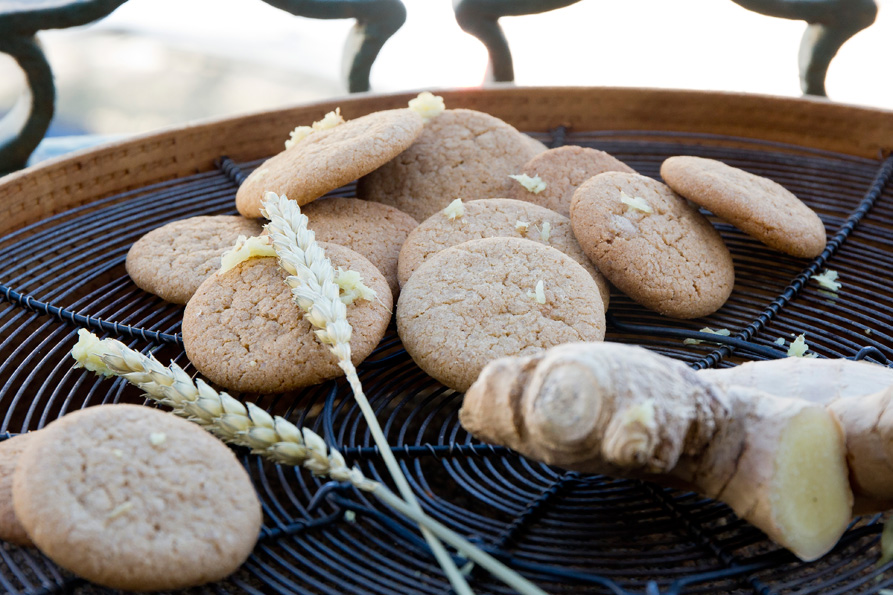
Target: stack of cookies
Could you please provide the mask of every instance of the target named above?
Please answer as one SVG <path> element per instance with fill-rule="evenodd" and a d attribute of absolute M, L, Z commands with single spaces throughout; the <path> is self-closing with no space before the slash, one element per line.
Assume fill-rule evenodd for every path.
<path fill-rule="evenodd" d="M 492 115 L 465 109 L 444 110 L 440 99 L 424 93 L 406 109 L 385 110 L 345 122 L 337 110 L 311 126 L 296 127 L 285 149 L 252 172 L 238 190 L 235 204 L 242 217 L 203 217 L 172 223 L 147 235 L 133 246 L 126 264 L 136 284 L 172 302 L 187 303 L 182 330 L 187 354 L 200 373 L 226 389 L 254 392 L 284 392 L 322 381 L 342 373 L 293 302 L 271 247 L 248 255 L 254 257 L 219 270 L 221 253 L 243 236 L 259 235 L 264 193 L 284 194 L 299 204 L 335 266 L 358 273 L 377 298 L 348 305 L 353 359 L 357 364 L 378 345 L 396 309 L 397 330 L 409 355 L 430 375 L 453 389 L 464 391 L 487 362 L 500 356 L 529 354 L 568 341 L 603 341 L 611 284 L 647 308 L 673 318 L 701 318 L 721 308 L 735 287 L 733 259 L 719 234 L 698 209 L 704 207 L 776 249 L 801 257 L 816 257 L 825 247 L 825 230 L 819 218 L 796 197 L 776 183 L 711 160 L 692 157 L 669 158 L 660 170 L 665 183 L 640 175 L 608 153 L 570 145 L 551 150 Z M 326 193 L 358 178 L 356 198 L 323 198 Z"/>

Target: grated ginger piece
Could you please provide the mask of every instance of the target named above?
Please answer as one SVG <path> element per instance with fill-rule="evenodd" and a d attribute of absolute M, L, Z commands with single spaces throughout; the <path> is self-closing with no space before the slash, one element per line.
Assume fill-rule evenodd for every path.
<path fill-rule="evenodd" d="M 540 237 L 543 242 L 548 243 L 550 238 L 551 230 L 551 225 L 549 221 L 544 221 L 540 230 Z"/>
<path fill-rule="evenodd" d="M 709 327 L 704 327 L 698 332 L 713 334 L 723 336 L 730 336 L 731 333 L 729 329 L 720 329 L 714 330 Z M 686 345 L 695 345 L 704 343 L 709 341 L 698 339 L 693 339 L 689 338 L 684 340 L 683 343 Z"/>
<path fill-rule="evenodd" d="M 837 281 L 839 275 L 836 271 L 829 269 L 824 269 L 821 274 L 813 275 L 810 278 L 816 280 L 819 285 L 824 288 L 836 293 L 841 289 L 842 283 Z"/>
<path fill-rule="evenodd" d="M 417 112 L 422 117 L 425 122 L 435 118 L 445 111 L 445 106 L 443 98 L 426 91 L 421 93 L 415 98 L 408 102 L 409 108 Z"/>
<path fill-rule="evenodd" d="M 377 294 L 374 290 L 363 284 L 361 275 L 357 271 L 348 270 L 338 267 L 335 278 L 335 282 L 341 291 L 340 298 L 345 305 L 349 305 L 358 299 L 370 301 L 376 298 Z"/>
<path fill-rule="evenodd" d="M 333 111 L 326 114 L 321 120 L 317 121 L 312 124 L 312 131 L 318 131 L 327 130 L 335 127 L 341 124 L 345 121 L 340 112 L 340 106 Z"/>
<path fill-rule="evenodd" d="M 515 221 L 515 228 L 518 232 L 523 234 L 527 232 L 530 224 L 531 223 L 520 220 Z"/>
<path fill-rule="evenodd" d="M 312 133 L 313 129 L 309 126 L 299 126 L 290 131 L 290 138 L 285 141 L 285 148 L 289 149 Z"/>
<path fill-rule="evenodd" d="M 507 176 L 519 183 L 529 192 L 534 194 L 538 194 L 547 188 L 547 184 L 537 175 L 531 177 L 526 174 L 518 174 Z"/>
<path fill-rule="evenodd" d="M 160 446 L 166 442 L 167 437 L 164 432 L 152 432 L 149 436 L 150 443 L 154 446 Z"/>
<path fill-rule="evenodd" d="M 529 298 L 534 299 L 537 303 L 541 304 L 545 304 L 546 300 L 544 290 L 544 282 L 541 280 L 539 280 L 536 285 L 533 291 L 528 290 L 527 295 Z"/>
<path fill-rule="evenodd" d="M 648 214 L 653 213 L 652 207 L 641 197 L 631 197 L 621 190 L 620 201 L 628 207 L 626 213 L 635 210 Z"/>
<path fill-rule="evenodd" d="M 275 257 L 276 253 L 272 245 L 272 239 L 268 236 L 256 236 L 249 238 L 241 234 L 237 240 L 235 245 L 224 253 L 221 258 L 221 266 L 218 272 L 222 273 L 230 270 L 240 263 L 251 258 L 267 257 L 270 256 Z"/>
<path fill-rule="evenodd" d="M 787 357 L 798 357 L 815 358 L 819 356 L 814 353 L 807 353 L 809 346 L 805 340 L 805 333 L 797 336 L 791 343 L 787 352 Z"/>
<path fill-rule="evenodd" d="M 449 219 L 453 220 L 462 217 L 465 213 L 465 208 L 460 197 L 453 201 L 446 207 L 442 211 L 446 216 Z"/>
<path fill-rule="evenodd" d="M 785 338 L 783 337 L 778 337 L 774 342 L 774 344 L 780 346 L 784 346 L 786 342 Z"/>

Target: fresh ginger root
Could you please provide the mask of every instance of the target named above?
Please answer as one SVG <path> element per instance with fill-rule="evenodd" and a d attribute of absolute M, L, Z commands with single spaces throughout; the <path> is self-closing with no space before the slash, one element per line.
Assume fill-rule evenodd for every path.
<path fill-rule="evenodd" d="M 681 363 L 640 348 L 617 344 L 580 343 L 559 346 L 532 357 L 501 358 L 489 364 L 466 394 L 459 420 L 468 432 L 487 442 L 505 445 L 528 457 L 567 469 L 644 479 L 699 492 L 729 505 L 740 516 L 765 532 L 772 539 L 806 561 L 817 559 L 834 546 L 851 520 L 853 498 L 848 479 L 843 432 L 835 414 L 821 405 L 800 400 L 776 397 L 758 390 L 734 385 L 722 390 Z"/>
<path fill-rule="evenodd" d="M 779 396 L 796 398 L 824 405 L 837 415 L 844 428 L 851 485 L 855 496 L 854 513 L 861 514 L 893 509 L 893 369 L 876 364 L 839 359 L 815 359 L 787 358 L 778 360 L 745 363 L 734 368 L 701 370 L 698 375 L 724 388 L 734 385 L 749 386 Z"/>

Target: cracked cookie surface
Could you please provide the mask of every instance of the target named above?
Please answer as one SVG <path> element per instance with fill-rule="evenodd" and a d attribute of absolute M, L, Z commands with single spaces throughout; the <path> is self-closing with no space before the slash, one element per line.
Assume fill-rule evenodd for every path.
<path fill-rule="evenodd" d="M 224 388 L 242 392 L 279 393 L 318 383 L 343 374 L 329 348 L 318 341 L 311 326 L 293 300 L 290 289 L 284 281 L 287 273 L 279 267 L 276 257 L 250 258 L 222 274 L 216 274 L 203 283 L 185 309 L 182 327 L 184 345 L 189 359 L 200 373 Z M 366 285 L 377 292 L 377 299 L 356 301 L 347 307 L 347 318 L 353 330 L 350 343 L 353 363 L 358 364 L 372 352 L 384 335 L 391 317 L 392 298 L 385 278 L 366 258 L 342 246 L 320 242 L 333 266 L 358 272 Z"/>
<path fill-rule="evenodd" d="M 595 281 L 582 266 L 558 250 L 532 241 L 518 238 L 486 238 L 466 242 L 439 252 L 419 267 L 403 288 L 397 307 L 398 332 L 408 353 L 424 371 L 450 388 L 461 391 L 467 390 L 487 363 L 498 357 L 533 354 L 562 343 L 603 340 L 605 331 L 604 309 Z"/>
<path fill-rule="evenodd" d="M 397 270 L 399 252 L 409 233 L 418 226 L 418 222 L 407 214 L 393 207 L 379 203 L 351 198 L 326 198 L 304 206 L 301 211 L 309 218 L 309 228 L 314 231 L 317 240 L 341 245 L 360 253 L 383 273 L 394 296 L 398 294 L 399 288 Z"/>
<path fill-rule="evenodd" d="M 645 307 L 674 318 L 694 318 L 707 315 L 719 309 L 729 297 L 734 284 L 734 269 L 731 256 L 721 237 L 708 220 L 665 185 L 653 179 L 636 174 L 610 172 L 596 175 L 575 191 L 571 207 L 571 220 L 574 233 L 583 249 L 612 284 Z M 624 196 L 631 202 L 641 199 L 649 213 L 624 203 Z"/>
<path fill-rule="evenodd" d="M 662 178 L 677 193 L 701 206 L 772 248 L 795 257 L 814 258 L 822 253 L 826 244 L 826 231 L 819 216 L 791 192 L 772 180 L 738 169 L 716 160 L 690 156 L 675 156 L 664 161 L 660 171 Z"/>
<path fill-rule="evenodd" d="M 465 212 L 461 217 L 450 219 L 441 213 L 437 213 L 418 226 L 407 238 L 401 250 L 398 265 L 398 275 L 401 285 L 405 284 L 415 270 L 431 256 L 444 249 L 470 240 L 492 237 L 509 237 L 526 239 L 550 246 L 573 258 L 592 276 L 598 287 L 605 309 L 609 303 L 610 286 L 583 251 L 573 234 L 569 218 L 533 203 L 503 198 L 471 200 L 464 204 Z"/>
<path fill-rule="evenodd" d="M 523 165 L 536 154 L 546 150 L 545 145 L 522 133 L 503 121 L 488 114 L 466 109 L 452 109 L 444 112 L 424 125 L 424 129 L 411 147 L 375 171 L 360 179 L 357 188 L 358 197 L 394 206 L 419 221 L 425 220 L 457 198 L 467 199 L 500 197 L 507 194 L 511 180 L 508 175 L 518 173 Z"/>
<path fill-rule="evenodd" d="M 521 183 L 511 183 L 508 197 L 536 204 L 548 208 L 569 217 L 571 200 L 575 190 L 584 182 L 595 175 L 609 171 L 617 171 L 629 173 L 637 173 L 632 168 L 605 152 L 586 147 L 568 145 L 545 151 L 529 160 L 519 172 L 532 177 L 538 176 L 547 186 L 538 193 L 529 192 Z"/>
<path fill-rule="evenodd" d="M 326 130 L 316 131 L 289 148 L 266 161 L 247 177 L 237 191 L 236 208 L 243 216 L 255 218 L 261 217 L 260 211 L 264 193 L 268 191 L 286 195 L 300 205 L 306 204 L 337 188 L 370 172 L 387 162 L 409 147 L 422 131 L 423 123 L 421 116 L 413 110 L 406 108 L 375 112 L 349 121 Z"/>
<path fill-rule="evenodd" d="M 35 433 L 35 441 L 25 450 L 14 478 L 13 496 L 16 511 L 35 544 L 56 563 L 81 577 L 110 588 L 126 590 L 158 590 L 177 589 L 221 579 L 236 570 L 252 551 L 261 527 L 261 507 L 248 474 L 228 447 L 195 424 L 150 407 L 133 405 L 101 405 L 71 413 Z"/>
<path fill-rule="evenodd" d="M 137 286 L 172 303 L 186 304 L 200 284 L 220 267 L 220 259 L 223 253 L 234 245 L 239 235 L 252 236 L 260 235 L 263 229 L 260 222 L 242 217 L 241 216 L 199 216 L 172 222 L 153 230 L 134 243 L 128 252 L 125 265 L 128 273 Z"/>

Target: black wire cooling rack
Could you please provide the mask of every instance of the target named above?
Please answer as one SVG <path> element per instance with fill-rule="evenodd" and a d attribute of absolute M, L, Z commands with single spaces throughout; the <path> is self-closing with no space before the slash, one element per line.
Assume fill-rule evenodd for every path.
<path fill-rule="evenodd" d="M 565 472 L 473 440 L 457 423 L 461 396 L 427 377 L 405 353 L 393 329 L 360 369 L 361 380 L 424 510 L 554 593 L 603 593 L 617 595 L 876 593 L 893 585 L 893 564 L 879 565 L 880 516 L 857 518 L 833 552 L 813 563 L 803 564 L 731 513 L 727 506 L 691 493 L 668 490 L 644 482 Z M 893 356 L 893 220 L 892 159 L 865 159 L 781 144 L 701 134 L 634 132 L 573 133 L 559 128 L 551 134 L 533 135 L 552 145 L 575 144 L 606 150 L 642 173 L 655 177 L 664 158 L 681 153 L 711 157 L 780 182 L 819 212 L 831 239 L 825 252 L 811 263 L 773 252 L 723 222 L 714 220 L 735 257 L 737 284 L 729 302 L 715 315 L 695 321 L 673 321 L 645 310 L 621 295 L 612 296 L 607 340 L 640 344 L 700 368 L 784 356 L 775 340 L 804 333 L 812 350 L 824 357 L 866 358 L 883 363 Z M 45 219 L 0 239 L 0 343 L 0 439 L 40 427 L 72 410 L 107 402 L 143 402 L 137 388 L 73 369 L 68 355 L 78 326 L 98 330 L 192 370 L 178 341 L 181 310 L 137 289 L 125 274 L 124 259 L 129 246 L 147 231 L 173 220 L 197 215 L 234 213 L 234 196 L 239 178 L 259 164 L 219 160 L 220 169 L 126 192 Z M 262 499 L 265 516 L 260 542 L 242 570 L 224 582 L 189 591 L 196 593 L 412 593 L 444 595 L 451 589 L 413 526 L 355 490 L 319 480 L 303 470 L 274 465 L 242 452 L 242 459 Z M 283 396 L 242 395 L 319 433 L 371 478 L 390 482 L 346 383 L 333 381 Z M 36 550 L 1 544 L 0 589 L 13 595 L 103 591 L 58 568 Z M 809 278 L 826 266 L 839 272 L 844 287 L 836 294 L 825 291 Z M 469 580 L 478 594 L 511 592 L 482 572 L 472 569 Z M 730 338 L 699 334 L 703 326 L 731 329 Z M 685 346 L 684 338 L 705 338 L 714 342 Z M 331 194 L 351 197 L 352 185 Z"/>

